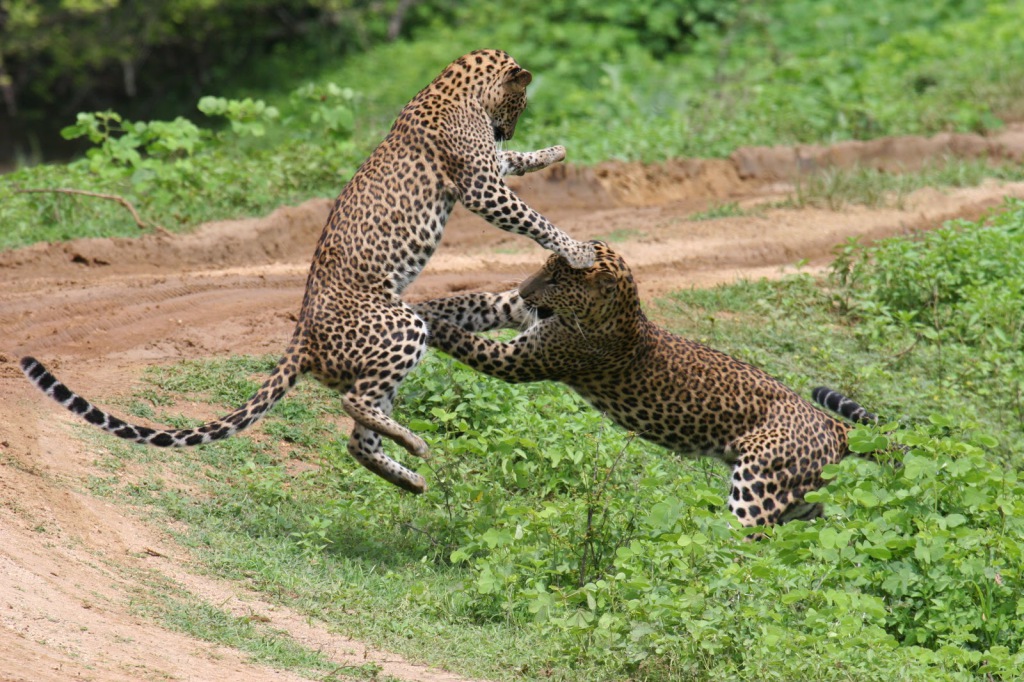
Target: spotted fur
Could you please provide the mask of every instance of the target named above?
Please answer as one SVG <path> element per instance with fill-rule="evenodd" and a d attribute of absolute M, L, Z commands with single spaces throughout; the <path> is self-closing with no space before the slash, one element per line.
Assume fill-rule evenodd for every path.
<path fill-rule="evenodd" d="M 849 424 L 819 410 L 764 371 L 704 345 L 675 335 L 649 321 L 642 311 L 634 279 L 626 262 L 604 243 L 597 243 L 595 266 L 577 271 L 556 255 L 516 289 L 500 293 L 472 293 L 420 303 L 413 307 L 431 326 L 431 344 L 473 368 L 509 382 L 553 380 L 565 383 L 621 426 L 678 453 L 716 456 L 732 469 L 728 506 L 743 526 L 764 526 L 820 516 L 821 506 L 804 502 L 805 494 L 822 486 L 821 468 L 850 454 L 847 444 Z M 814 396 L 847 418 L 863 422 L 875 417 L 852 401 L 828 389 L 819 389 Z M 479 337 L 471 333 L 500 328 L 526 329 L 507 343 Z"/>
<path fill-rule="evenodd" d="M 296 328 L 286 352 L 263 385 L 248 402 L 226 416 L 196 428 L 165 430 L 133 425 L 111 415 L 74 393 L 30 356 L 20 362 L 28 378 L 53 399 L 90 422 L 122 438 L 157 446 L 197 445 L 228 437 L 256 422 L 293 386 L 300 374 L 312 373 L 321 383 L 342 393 L 342 406 L 355 422 L 347 450 L 367 469 L 414 494 L 426 489 L 423 477 L 392 460 L 381 450 L 381 436 L 394 440 L 415 457 L 428 455 L 426 442 L 390 417 L 398 385 L 426 352 L 427 326 L 399 296 L 421 271 L 439 243 L 444 227 L 456 201 L 503 230 L 529 237 L 581 268 L 593 264 L 593 246 L 573 240 L 514 195 L 501 177 L 540 169 L 565 158 L 562 146 L 533 152 L 502 151 L 497 144 L 513 136 L 517 120 L 526 105 L 526 88 L 533 77 L 505 52 L 483 49 L 457 59 L 403 109 L 389 133 L 338 196 L 315 251 Z"/>

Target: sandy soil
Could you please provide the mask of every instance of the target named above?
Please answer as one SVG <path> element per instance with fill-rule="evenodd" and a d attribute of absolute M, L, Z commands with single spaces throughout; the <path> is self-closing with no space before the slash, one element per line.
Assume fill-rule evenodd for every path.
<path fill-rule="evenodd" d="M 467 679 L 375 650 L 235 585 L 201 575 L 185 550 L 130 511 L 83 492 L 98 454 L 75 435 L 74 420 L 29 386 L 15 365 L 28 352 L 47 362 L 64 379 L 101 404 L 128 391 L 145 367 L 185 358 L 278 352 L 285 346 L 299 306 L 308 261 L 331 202 L 314 199 L 297 207 L 283 207 L 265 218 L 206 224 L 190 235 L 147 234 L 136 239 L 104 239 L 40 245 L 0 255 L 0 501 L 0 680 L 294 680 L 298 676 L 251 663 L 245 654 L 163 629 L 135 612 L 131 602 L 149 580 L 166 580 L 216 606 L 266 622 L 344 665 L 378 664 L 383 673 L 402 680 L 450 681 Z M 634 268 L 645 300 L 679 289 L 782 274 L 804 259 L 815 269 L 827 264 L 834 246 L 854 235 L 869 239 L 933 228 L 951 217 L 977 217 L 1010 196 L 1024 197 L 1024 185 L 989 182 L 973 189 L 919 190 L 900 209 L 801 210 L 773 207 L 791 192 L 797 174 L 861 163 L 889 170 L 910 169 L 948 154 L 1024 160 L 1024 126 L 994 136 L 948 135 L 813 147 L 742 149 L 726 160 L 687 160 L 655 165 L 609 163 L 586 169 L 568 165 L 512 181 L 519 194 L 576 238 L 609 238 Z M 527 239 L 508 235 L 459 209 L 450 223 L 442 247 L 407 295 L 413 300 L 457 291 L 508 287 L 535 269 L 547 255 Z M 728 201 L 753 212 L 748 216 L 694 222 L 691 214 Z"/>

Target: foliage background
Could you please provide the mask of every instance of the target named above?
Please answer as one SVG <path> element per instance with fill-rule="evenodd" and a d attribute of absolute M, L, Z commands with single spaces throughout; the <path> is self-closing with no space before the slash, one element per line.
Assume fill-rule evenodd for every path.
<path fill-rule="evenodd" d="M 140 3 L 117 0 L 0 0 L 0 86 L 6 101 L 0 132 L 21 170 L 0 177 L 1 249 L 42 238 L 133 234 L 137 227 L 117 205 L 44 194 L 16 194 L 18 188 L 66 187 L 117 194 L 133 202 L 148 222 L 176 230 L 207 220 L 266 212 L 276 206 L 314 196 L 334 196 L 410 97 L 454 57 L 482 46 L 503 46 L 535 73 L 530 105 L 515 145 L 525 149 L 564 143 L 573 162 L 724 156 L 740 146 L 821 142 L 948 130 L 986 132 L 1020 118 L 1024 86 L 1024 46 L 1015 29 L 1024 22 L 1024 3 L 993 0 L 942 0 L 928 4 L 841 0 L 695 0 L 496 3 L 326 0 L 245 3 L 207 0 Z M 73 146 L 58 153 L 86 153 L 89 158 L 69 166 L 31 165 L 45 147 L 62 138 Z M 215 108 L 196 106 L 212 97 L 225 100 Z"/>
<path fill-rule="evenodd" d="M 587 151 L 587 158 L 677 156 L 683 139 L 700 135 L 700 155 L 721 155 L 737 146 L 728 128 L 743 128 L 747 144 L 856 138 L 892 133 L 962 129 L 985 130 L 997 126 L 1001 116 L 1018 114 L 1022 49 L 1014 34 L 1022 13 L 1019 3 L 988 0 L 952 0 L 894 5 L 883 1 L 681 0 L 490 3 L 482 1 L 338 0 L 171 0 L 154 4 L 121 0 L 1 0 L 0 5 L 0 76 L 7 127 L 17 123 L 18 153 L 28 158 L 79 111 L 117 110 L 128 118 L 196 117 L 193 103 L 203 94 L 251 95 L 253 90 L 273 91 L 306 79 L 335 78 L 340 85 L 368 93 L 385 124 L 418 87 L 458 54 L 486 45 L 507 49 L 538 75 L 533 113 L 543 124 L 530 127 L 550 137 L 549 125 L 571 135 L 578 126 L 611 126 L 612 145 Z M 624 147 L 618 138 L 656 122 L 665 134 L 645 143 L 639 134 Z"/>

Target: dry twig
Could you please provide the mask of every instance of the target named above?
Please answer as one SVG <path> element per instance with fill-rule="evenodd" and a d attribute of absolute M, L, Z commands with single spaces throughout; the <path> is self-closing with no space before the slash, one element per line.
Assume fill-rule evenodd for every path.
<path fill-rule="evenodd" d="M 164 230 L 163 226 L 153 223 L 147 223 L 143 221 L 134 207 L 129 201 L 118 195 L 100 193 L 70 188 L 34 188 L 32 189 L 17 189 L 14 193 L 58 193 L 74 195 L 79 195 L 115 201 L 123 206 L 129 211 L 137 225 L 141 229 L 155 228 L 158 230 Z"/>

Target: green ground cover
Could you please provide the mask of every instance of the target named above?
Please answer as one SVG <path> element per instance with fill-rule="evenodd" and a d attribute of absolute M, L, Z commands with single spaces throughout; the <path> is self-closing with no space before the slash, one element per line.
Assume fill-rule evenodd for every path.
<path fill-rule="evenodd" d="M 1024 331 L 1024 284 L 1015 266 L 1024 256 L 1024 204 L 1017 201 L 983 222 L 956 222 L 915 239 L 891 239 L 869 248 L 846 243 L 825 282 L 805 275 L 674 294 L 651 312 L 675 330 L 764 367 L 803 394 L 820 382 L 839 387 L 887 417 L 884 425 L 856 430 L 852 447 L 865 451 L 894 441 L 908 447 L 898 466 L 852 458 L 829 470 L 830 484 L 812 497 L 826 504 L 827 519 L 778 527 L 764 543 L 744 543 L 724 504 L 729 475 L 715 462 L 682 459 L 616 428 L 563 387 L 552 384 L 511 386 L 476 374 L 439 354 L 432 354 L 404 386 L 396 415 L 429 439 L 434 459 L 417 464 L 432 486 L 421 498 L 403 494 L 361 469 L 345 452 L 345 436 L 330 425 L 339 401 L 312 382 L 305 382 L 251 434 L 219 444 L 165 454 L 112 442 L 92 489 L 137 506 L 170 525 L 205 567 L 375 644 L 470 675 L 499 679 L 1011 680 L 1024 676 L 1022 572 L 1024 549 L 1024 485 L 1019 476 L 1024 430 L 1022 335 Z M 151 371 L 126 411 L 181 425 L 173 404 L 180 397 L 226 407 L 246 399 L 273 357 L 189 363 Z"/>

